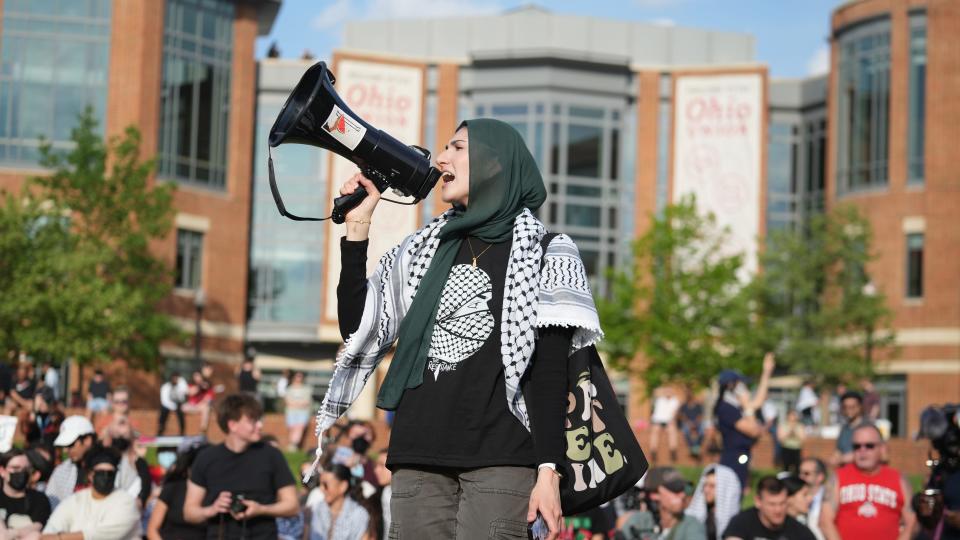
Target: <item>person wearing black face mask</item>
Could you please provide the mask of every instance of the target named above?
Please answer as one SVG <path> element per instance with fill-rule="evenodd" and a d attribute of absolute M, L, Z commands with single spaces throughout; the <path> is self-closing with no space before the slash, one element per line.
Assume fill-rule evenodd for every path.
<path fill-rule="evenodd" d="M 49 501 L 44 494 L 28 488 L 30 477 L 33 471 L 28 458 L 21 449 L 13 449 L 2 456 L 2 470 L 0 474 L 3 480 L 3 487 L 0 491 L 0 515 L 8 531 L 17 534 L 22 534 L 31 531 L 39 531 L 47 521 L 51 513 Z"/>
<path fill-rule="evenodd" d="M 139 539 L 139 525 L 140 515 L 135 498 L 124 491 L 114 489 L 121 457 L 116 449 L 96 444 L 87 454 L 84 459 L 91 488 L 79 491 L 61 502 L 51 516 L 44 529 L 42 540 L 129 540 Z"/>
<path fill-rule="evenodd" d="M 122 415 L 114 418 L 110 425 L 106 428 L 104 443 L 121 453 L 122 458 L 118 467 L 116 488 L 123 490 L 137 498 L 140 504 L 140 508 L 144 507 L 149 498 L 152 487 L 152 479 L 149 472 L 149 467 L 145 460 L 138 455 L 133 444 L 134 434 L 129 420 L 126 416 Z"/>

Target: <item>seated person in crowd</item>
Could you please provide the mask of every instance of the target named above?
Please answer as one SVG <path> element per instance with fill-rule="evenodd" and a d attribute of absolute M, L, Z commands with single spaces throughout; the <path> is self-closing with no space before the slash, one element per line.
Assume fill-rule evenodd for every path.
<path fill-rule="evenodd" d="M 0 491 L 0 513 L 8 534 L 3 538 L 15 538 L 32 531 L 39 532 L 50 517 L 51 510 L 49 501 L 45 495 L 29 487 L 30 481 L 34 471 L 24 450 L 14 448 L 0 457 L 0 476 L 3 480 L 3 485 Z"/>
<path fill-rule="evenodd" d="M 787 489 L 783 482 L 774 476 L 764 476 L 757 484 L 755 500 L 755 507 L 742 511 L 733 518 L 723 534 L 724 540 L 749 540 L 762 538 L 784 540 L 815 540 L 813 533 L 805 526 L 787 514 L 787 504 L 788 496 Z"/>
<path fill-rule="evenodd" d="M 85 456 L 85 468 L 91 488 L 81 490 L 61 502 L 54 511 L 44 529 L 42 540 L 139 540 L 140 516 L 135 498 L 124 491 L 114 489 L 118 468 L 121 458 L 119 452 L 114 449 L 96 444 Z"/>
<path fill-rule="evenodd" d="M 661 537 L 673 540 L 703 540 L 706 535 L 706 530 L 703 524 L 695 518 L 684 513 L 688 500 L 687 493 L 688 483 L 676 469 L 669 468 L 661 477 L 657 490 L 659 498 L 659 520 L 661 531 Z"/>
<path fill-rule="evenodd" d="M 147 540 L 175 539 L 180 540 L 204 540 L 207 536 L 207 528 L 205 524 L 194 524 L 186 521 L 183 513 L 188 481 L 190 470 L 198 454 L 207 447 L 206 443 L 197 446 L 193 446 L 177 454 L 176 460 L 168 470 L 163 480 L 162 489 L 150 517 L 146 532 Z"/>
<path fill-rule="evenodd" d="M 65 419 L 61 426 L 60 432 L 54 443 L 55 447 L 66 449 L 67 459 L 63 460 L 53 471 L 45 489 L 45 494 L 49 497 L 51 505 L 55 508 L 61 501 L 80 489 L 86 487 L 88 475 L 82 469 L 86 452 L 92 447 L 96 440 L 92 423 L 84 416 L 74 415 Z"/>
<path fill-rule="evenodd" d="M 711 464 L 704 469 L 689 505 L 685 512 L 705 525 L 707 540 L 719 540 L 724 530 L 734 516 L 739 512 L 742 489 L 737 473 L 728 467 L 718 464 Z"/>

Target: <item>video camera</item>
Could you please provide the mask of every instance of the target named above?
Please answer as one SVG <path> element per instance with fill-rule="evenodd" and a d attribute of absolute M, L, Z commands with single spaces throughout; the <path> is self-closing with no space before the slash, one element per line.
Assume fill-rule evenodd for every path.
<path fill-rule="evenodd" d="M 935 529 L 941 520 L 944 507 L 943 494 L 947 477 L 951 475 L 960 473 L 960 404 L 948 404 L 942 407 L 929 406 L 921 414 L 918 438 L 930 439 L 936 457 L 931 450 L 926 464 L 931 470 L 930 478 L 925 488 L 913 497 L 912 505 L 922 526 L 928 530 Z"/>

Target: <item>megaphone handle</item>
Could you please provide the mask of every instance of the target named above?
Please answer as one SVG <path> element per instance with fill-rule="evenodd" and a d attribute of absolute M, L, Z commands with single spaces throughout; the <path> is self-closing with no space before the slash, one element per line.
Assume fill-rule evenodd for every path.
<path fill-rule="evenodd" d="M 348 195 L 342 195 L 333 200 L 333 211 L 330 216 L 334 223 L 339 224 L 343 223 L 347 218 L 347 213 L 357 207 L 360 202 L 367 198 L 367 188 L 358 185 L 356 191 Z M 377 188 L 382 194 L 390 185 L 385 178 L 375 170 L 366 168 L 361 171 Z"/>
<path fill-rule="evenodd" d="M 352 193 L 335 198 L 333 209 L 331 215 L 331 219 L 334 223 L 341 224 L 345 222 L 346 213 L 353 209 L 363 201 L 367 197 L 368 193 L 364 187 L 360 186 Z"/>

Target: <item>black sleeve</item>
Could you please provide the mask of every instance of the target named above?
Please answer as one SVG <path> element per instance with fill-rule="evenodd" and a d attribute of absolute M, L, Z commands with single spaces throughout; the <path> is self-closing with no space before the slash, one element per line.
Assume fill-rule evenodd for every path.
<path fill-rule="evenodd" d="M 149 466 L 143 458 L 137 458 L 135 462 L 135 466 L 138 476 L 141 481 L 141 489 L 138 496 L 143 508 L 145 508 L 152 492 L 153 485 L 152 476 L 150 475 Z"/>
<path fill-rule="evenodd" d="M 341 270 L 337 293 L 339 327 L 342 339 L 346 340 L 359 326 L 363 312 L 367 281 L 366 274 L 367 250 L 369 241 L 348 241 L 345 237 L 341 237 Z"/>
<path fill-rule="evenodd" d="M 44 526 L 52 513 L 49 500 L 45 494 L 34 491 L 32 492 L 28 492 L 27 497 L 29 498 L 31 507 L 29 513 L 31 520 Z"/>
<path fill-rule="evenodd" d="M 564 423 L 567 406 L 567 359 L 574 328 L 551 326 L 539 330 L 536 352 L 527 384 L 528 406 L 536 455 L 538 463 L 555 463 L 559 466 L 563 463 L 564 441 Z"/>
<path fill-rule="evenodd" d="M 754 538 L 747 523 L 748 514 L 744 511 L 734 516 L 728 524 L 727 528 L 722 534 L 722 538 L 734 537 L 746 539 L 749 538 Z"/>
<path fill-rule="evenodd" d="M 272 447 L 267 447 L 271 450 L 272 480 L 273 484 L 276 490 L 278 490 L 286 486 L 295 485 L 296 481 L 293 477 L 291 470 L 283 454 L 278 450 Z"/>

